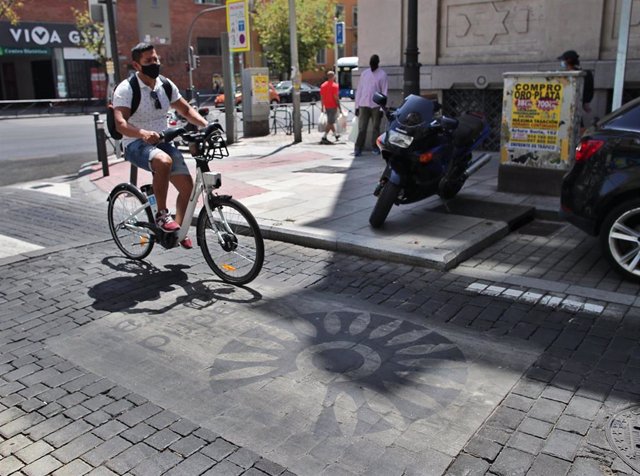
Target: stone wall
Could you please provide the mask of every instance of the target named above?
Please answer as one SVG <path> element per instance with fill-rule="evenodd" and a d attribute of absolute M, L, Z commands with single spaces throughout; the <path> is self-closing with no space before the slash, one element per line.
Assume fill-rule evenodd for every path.
<path fill-rule="evenodd" d="M 418 37 L 421 88 L 425 92 L 436 92 L 453 88 L 502 88 L 502 73 L 513 71 L 537 71 L 556 70 L 560 67 L 556 56 L 569 49 L 575 49 L 580 55 L 582 67 L 593 70 L 597 94 L 594 104 L 605 106 L 607 91 L 613 87 L 617 41 L 618 17 L 621 0 L 505 0 L 499 1 L 475 0 L 418 0 Z M 398 95 L 402 87 L 404 54 L 406 38 L 406 16 L 407 0 L 369 0 L 359 4 L 360 21 L 358 34 L 360 64 L 366 65 L 371 54 L 376 53 L 381 56 L 381 64 L 390 75 L 390 86 Z M 627 87 L 638 87 L 640 83 L 640 0 L 634 0 L 633 5 L 626 77 Z"/>

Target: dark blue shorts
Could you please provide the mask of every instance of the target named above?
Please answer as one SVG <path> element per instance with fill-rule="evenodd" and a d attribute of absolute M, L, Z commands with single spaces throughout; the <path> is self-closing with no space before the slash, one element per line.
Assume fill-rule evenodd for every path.
<path fill-rule="evenodd" d="M 138 139 L 126 146 L 124 155 L 125 159 L 140 168 L 153 173 L 150 161 L 161 151 L 167 153 L 172 159 L 171 175 L 190 175 L 190 172 L 185 162 L 182 154 L 176 147 L 171 144 L 162 142 L 155 145 L 149 144 L 141 139 Z"/>

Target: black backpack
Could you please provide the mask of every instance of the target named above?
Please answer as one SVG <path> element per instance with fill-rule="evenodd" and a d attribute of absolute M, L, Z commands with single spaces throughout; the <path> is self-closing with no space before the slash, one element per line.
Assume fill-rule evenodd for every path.
<path fill-rule="evenodd" d="M 123 137 L 116 127 L 114 115 L 114 109 L 113 105 L 110 101 L 107 106 L 106 119 L 109 135 L 114 139 L 119 140 Z M 134 74 L 127 78 L 132 89 L 132 100 L 130 109 L 131 111 L 130 117 L 134 114 L 138 107 L 140 102 L 140 87 L 135 74 Z M 172 86 L 168 79 L 161 75 L 159 77 L 162 83 L 162 85 L 169 100 L 171 103 L 172 97 Z"/>

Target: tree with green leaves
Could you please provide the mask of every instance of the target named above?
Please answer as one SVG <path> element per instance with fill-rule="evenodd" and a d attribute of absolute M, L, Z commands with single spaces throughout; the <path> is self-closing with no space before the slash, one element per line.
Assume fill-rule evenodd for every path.
<path fill-rule="evenodd" d="M 296 0 L 296 22 L 298 46 L 299 66 L 302 72 L 317 68 L 316 58 L 319 51 L 333 45 L 335 5 L 335 0 Z M 258 34 L 265 55 L 277 72 L 284 73 L 289 73 L 291 68 L 288 0 L 262 0 L 256 2 L 255 11 L 252 15 L 253 25 Z"/>
<path fill-rule="evenodd" d="M 95 56 L 97 61 L 102 65 L 106 62 L 105 37 L 104 25 L 93 21 L 90 16 L 88 10 L 81 11 L 73 7 L 71 7 L 80 36 L 79 46 L 83 47 Z"/>
<path fill-rule="evenodd" d="M 18 10 L 23 7 L 23 2 L 20 0 L 0 0 L 0 20 L 6 19 L 12 24 L 16 24 L 20 21 Z"/>

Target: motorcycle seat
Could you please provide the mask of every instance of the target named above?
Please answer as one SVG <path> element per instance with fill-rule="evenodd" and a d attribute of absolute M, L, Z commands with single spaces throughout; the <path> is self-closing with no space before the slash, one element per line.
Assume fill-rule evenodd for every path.
<path fill-rule="evenodd" d="M 484 123 L 481 118 L 474 114 L 466 113 L 458 119 L 459 124 L 452 137 L 454 145 L 457 147 L 462 148 L 471 146 L 482 132 L 484 128 Z"/>
<path fill-rule="evenodd" d="M 457 128 L 459 123 L 458 119 L 444 116 L 441 119 L 441 126 L 446 129 L 451 130 L 453 130 Z"/>

